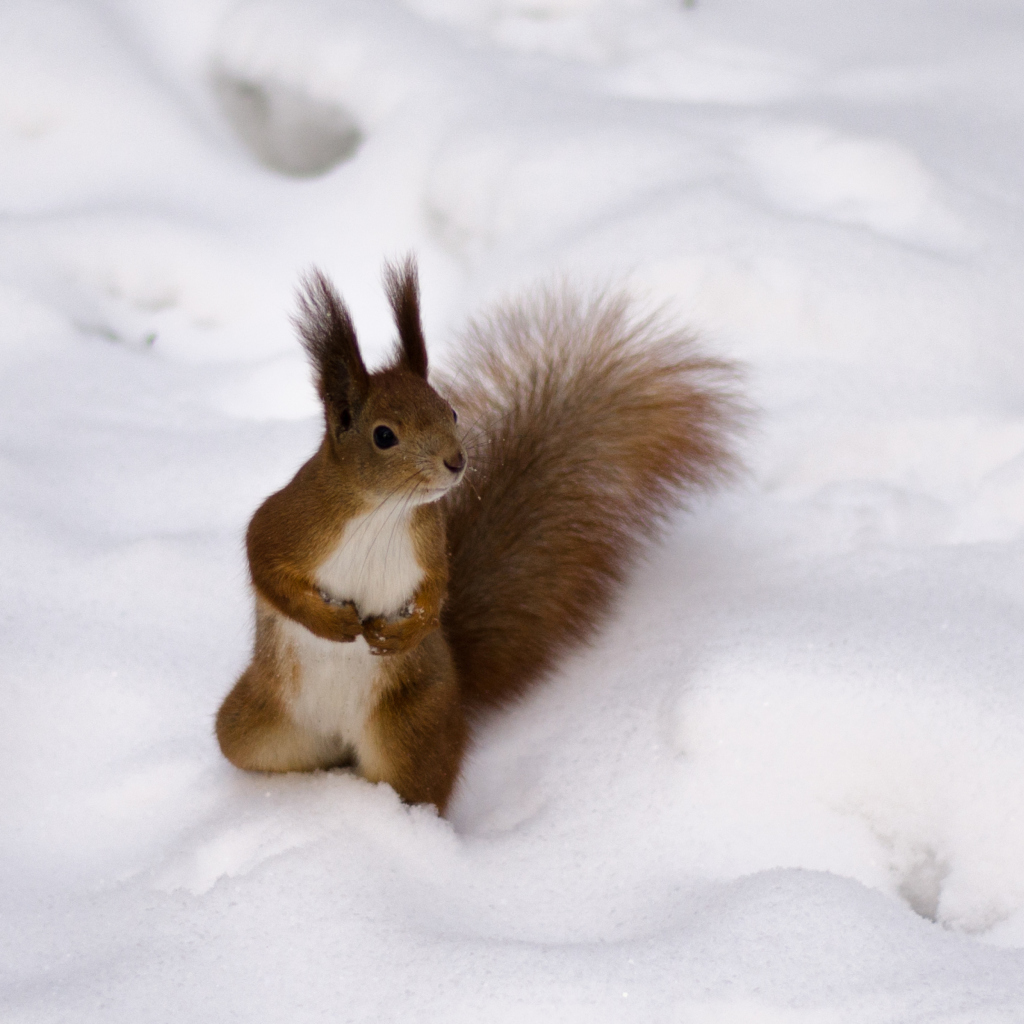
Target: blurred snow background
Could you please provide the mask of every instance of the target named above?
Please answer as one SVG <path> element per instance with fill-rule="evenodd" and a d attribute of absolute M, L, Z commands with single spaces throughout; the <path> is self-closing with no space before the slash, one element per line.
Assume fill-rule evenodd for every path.
<path fill-rule="evenodd" d="M 729 1024 L 1024 1021 L 1024 185 L 1024 9 L 1014 0 L 869 0 L 856 4 L 736 0 L 178 0 L 6 0 L 0 8 L 0 672 L 0 798 L 0 1017 L 12 1022 L 303 1021 L 667 1022 Z M 602 641 L 481 734 L 448 821 L 342 772 L 295 778 L 241 775 L 218 756 L 212 714 L 247 656 L 250 609 L 241 539 L 250 512 L 293 473 L 318 440 L 316 405 L 288 319 L 298 273 L 317 262 L 339 282 L 371 359 L 391 338 L 378 272 L 383 256 L 420 253 L 427 335 L 441 360 L 465 316 L 490 299 L 555 275 L 628 284 L 649 304 L 667 303 L 718 351 L 745 361 L 762 420 L 749 445 L 747 482 L 683 515 L 635 580 Z"/>

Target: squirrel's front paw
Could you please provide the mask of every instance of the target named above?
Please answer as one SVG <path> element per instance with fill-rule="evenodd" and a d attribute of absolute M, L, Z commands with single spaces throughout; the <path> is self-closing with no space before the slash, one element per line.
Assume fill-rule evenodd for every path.
<path fill-rule="evenodd" d="M 362 623 L 355 605 L 349 601 L 340 601 L 331 597 L 322 590 L 320 596 L 326 605 L 330 605 L 332 613 L 329 624 L 329 638 L 336 642 L 348 643 L 353 642 L 362 634 Z"/>
<path fill-rule="evenodd" d="M 400 653 L 414 648 L 430 633 L 439 628 L 440 622 L 437 614 L 417 604 L 412 604 L 404 611 L 402 616 L 394 620 L 381 617 L 371 617 L 362 621 L 362 633 L 373 654 L 380 655 Z"/>

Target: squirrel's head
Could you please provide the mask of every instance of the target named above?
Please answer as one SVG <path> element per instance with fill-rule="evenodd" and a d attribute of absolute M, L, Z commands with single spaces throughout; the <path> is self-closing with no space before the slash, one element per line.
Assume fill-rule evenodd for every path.
<path fill-rule="evenodd" d="M 456 431 L 457 413 L 427 382 L 427 354 L 420 321 L 417 270 L 412 257 L 399 266 L 385 265 L 384 281 L 398 330 L 398 343 L 392 360 L 381 370 L 369 374 L 363 362 L 349 312 L 329 282 L 318 270 L 310 274 L 300 295 L 300 313 L 294 320 L 312 364 L 315 382 L 324 408 L 326 427 L 324 450 L 354 486 L 368 495 L 416 504 L 435 501 L 463 478 L 467 456 Z"/>

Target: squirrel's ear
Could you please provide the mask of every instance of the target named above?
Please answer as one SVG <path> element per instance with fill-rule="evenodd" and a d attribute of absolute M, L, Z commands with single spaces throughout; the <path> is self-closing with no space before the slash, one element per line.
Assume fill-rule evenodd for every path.
<path fill-rule="evenodd" d="M 399 334 L 399 348 L 397 354 L 397 364 L 426 380 L 428 367 L 426 347 L 420 320 L 418 274 L 415 258 L 410 255 L 399 265 L 385 263 L 384 283 Z"/>
<path fill-rule="evenodd" d="M 293 319 L 303 345 L 312 363 L 317 390 L 329 417 L 332 413 L 341 429 L 348 429 L 353 415 L 365 399 L 368 391 L 369 378 L 359 350 L 357 339 L 348 309 L 324 275 L 315 269 L 305 276 L 299 295 L 299 313 Z"/>

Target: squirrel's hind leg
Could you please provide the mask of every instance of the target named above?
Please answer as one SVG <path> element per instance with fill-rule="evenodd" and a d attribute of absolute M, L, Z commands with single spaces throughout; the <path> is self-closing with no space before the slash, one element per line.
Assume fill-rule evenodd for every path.
<path fill-rule="evenodd" d="M 310 770 L 340 766 L 351 763 L 352 753 L 337 742 L 297 725 L 285 711 L 263 667 L 254 661 L 242 675 L 221 706 L 216 719 L 216 734 L 223 755 L 237 767 L 248 770 L 281 772 Z"/>
<path fill-rule="evenodd" d="M 389 678 L 388 686 L 366 724 L 363 740 L 357 748 L 358 769 L 368 780 L 388 782 L 406 803 L 433 803 L 443 815 L 456 782 L 467 741 L 468 730 L 458 684 L 447 646 L 440 632 L 435 630 L 416 648 L 404 654 L 381 659 Z"/>

